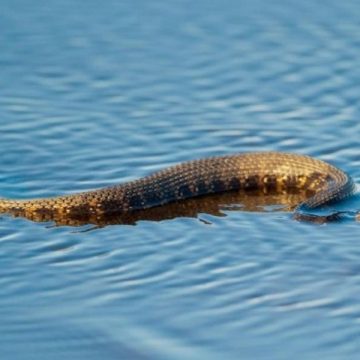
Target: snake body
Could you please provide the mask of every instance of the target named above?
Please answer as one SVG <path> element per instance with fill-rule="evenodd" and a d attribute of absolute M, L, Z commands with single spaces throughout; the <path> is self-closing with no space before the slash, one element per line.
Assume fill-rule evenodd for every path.
<path fill-rule="evenodd" d="M 103 216 L 116 213 L 128 213 L 155 207 L 191 198 L 212 194 L 232 191 L 237 192 L 254 192 L 262 194 L 274 193 L 278 194 L 296 192 L 304 193 L 303 201 L 299 203 L 295 211 L 299 212 L 318 207 L 333 201 L 338 201 L 354 193 L 354 182 L 349 175 L 329 163 L 303 155 L 275 152 L 258 152 L 256 153 L 245 153 L 201 159 L 178 164 L 139 179 L 110 187 L 70 195 L 48 198 L 24 200 L 0 199 L 0 212 L 14 214 L 32 218 L 36 215 L 46 215 L 46 219 L 57 218 L 75 218 L 81 216 Z"/>

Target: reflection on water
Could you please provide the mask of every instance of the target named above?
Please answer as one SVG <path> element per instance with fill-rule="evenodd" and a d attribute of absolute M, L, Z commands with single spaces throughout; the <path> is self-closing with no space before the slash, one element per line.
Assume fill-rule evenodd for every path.
<path fill-rule="evenodd" d="M 277 194 L 272 194 L 256 193 L 228 192 L 230 193 L 216 194 L 183 200 L 152 208 L 123 213 L 114 213 L 110 215 L 78 215 L 62 217 L 54 217 L 46 213 L 36 213 L 26 214 L 21 211 L 14 211 L 14 217 L 26 217 L 32 221 L 43 222 L 54 221 L 56 225 L 61 225 L 78 226 L 92 224 L 102 227 L 108 225 L 122 224 L 130 225 L 134 225 L 139 221 L 145 220 L 152 221 L 159 221 L 181 217 L 192 217 L 196 218 L 203 213 L 215 216 L 225 216 L 224 211 L 248 211 L 253 212 L 276 211 L 291 211 L 301 202 L 309 196 L 305 192 Z"/>

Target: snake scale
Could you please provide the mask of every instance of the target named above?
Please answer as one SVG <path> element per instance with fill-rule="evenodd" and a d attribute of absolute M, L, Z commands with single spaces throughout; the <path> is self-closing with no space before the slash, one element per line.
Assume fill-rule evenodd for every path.
<path fill-rule="evenodd" d="M 233 192 L 256 193 L 262 195 L 301 192 L 304 196 L 295 209 L 295 215 L 331 202 L 343 199 L 353 194 L 355 190 L 354 182 L 349 175 L 329 163 L 303 155 L 275 152 L 253 152 L 194 160 L 169 167 L 145 177 L 113 186 L 96 190 L 63 196 L 39 199 L 22 200 L 0 199 L 0 213 L 8 213 L 33 219 L 41 217 L 47 220 L 52 219 L 86 217 L 102 217 L 116 213 L 126 214 L 202 196 L 227 192 Z"/>

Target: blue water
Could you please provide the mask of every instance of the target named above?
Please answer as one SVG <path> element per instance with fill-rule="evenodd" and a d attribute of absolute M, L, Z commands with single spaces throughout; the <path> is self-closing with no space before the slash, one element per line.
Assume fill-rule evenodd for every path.
<path fill-rule="evenodd" d="M 186 1 L 38 1 L 2 0 L 0 15 L 0 193 L 2 197 L 27 198 L 67 194 L 131 180 L 183 160 L 246 151 L 273 150 L 295 152 L 315 156 L 339 166 L 360 182 L 359 134 L 360 50 L 360 4 L 356 1 Z M 3 359 L 275 359 L 357 359 L 360 349 L 360 224 L 350 220 L 322 226 L 295 222 L 287 212 L 259 212 L 225 211 L 223 218 L 205 213 L 196 218 L 178 218 L 160 221 L 140 221 L 135 225 L 113 225 L 90 231 L 88 226 L 69 227 L 2 216 L 0 220 L 0 352 Z M 360 200 L 357 196 L 336 208 L 360 209 Z"/>

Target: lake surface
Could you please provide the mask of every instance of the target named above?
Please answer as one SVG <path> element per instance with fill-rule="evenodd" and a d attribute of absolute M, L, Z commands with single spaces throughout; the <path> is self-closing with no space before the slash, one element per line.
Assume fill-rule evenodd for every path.
<path fill-rule="evenodd" d="M 272 150 L 308 154 L 330 162 L 350 173 L 356 182 L 360 183 L 360 105 L 360 6 L 358 1 L 288 1 L 86 1 L 54 0 L 33 2 L 2 0 L 0 16 L 0 166 L 0 196 L 14 198 L 44 197 L 83 191 L 134 179 L 177 162 L 203 157 L 249 151 Z M 264 212 L 224 211 L 222 217 L 201 212 L 197 218 L 180 217 L 159 221 L 139 221 L 134 225 L 114 225 L 88 231 L 91 226 L 69 227 L 4 216 L 0 217 L 0 350 L 2 359 L 290 359 L 357 359 L 360 349 L 360 224 L 350 219 L 322 226 L 294 221 L 288 212 Z M 334 208 L 353 210 L 360 208 L 359 195 Z"/>

